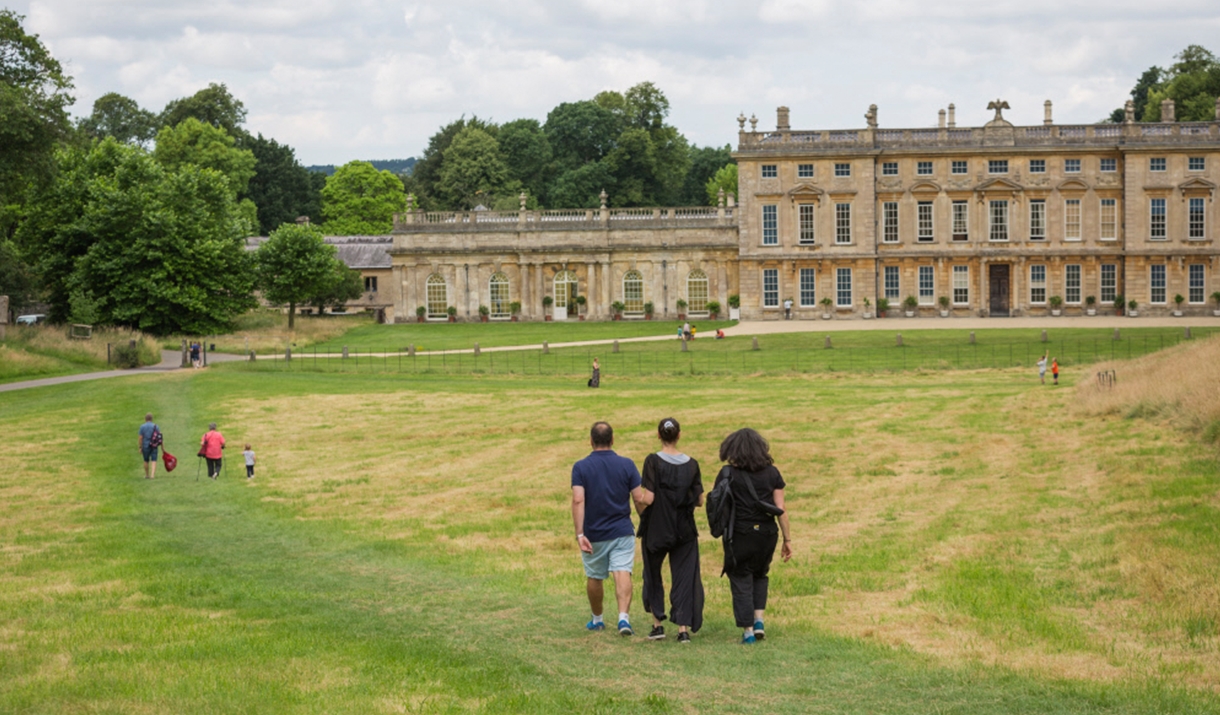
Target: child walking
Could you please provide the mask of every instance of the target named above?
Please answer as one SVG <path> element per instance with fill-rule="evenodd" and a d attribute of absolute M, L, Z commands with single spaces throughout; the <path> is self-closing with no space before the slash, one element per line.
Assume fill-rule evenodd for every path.
<path fill-rule="evenodd" d="M 252 479 L 254 476 L 256 457 L 255 453 L 252 449 L 251 445 L 247 443 L 244 448 L 243 455 L 245 462 L 247 475 L 247 479 Z"/>

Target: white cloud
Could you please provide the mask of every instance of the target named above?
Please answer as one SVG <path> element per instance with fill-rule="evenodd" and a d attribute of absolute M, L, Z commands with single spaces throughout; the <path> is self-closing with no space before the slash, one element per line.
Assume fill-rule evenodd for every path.
<path fill-rule="evenodd" d="M 1141 0 L 994 0 L 944 0 L 932 4 L 898 0 L 839 2 L 828 0 L 524 0 L 509 4 L 469 0 L 410 0 L 402 5 L 371 0 L 215 0 L 18 0 L 13 6 L 76 77 L 77 113 L 89 113 L 93 100 L 111 90 L 126 94 L 153 111 L 214 81 L 225 83 L 249 108 L 248 128 L 291 145 L 305 163 L 340 163 L 353 158 L 404 157 L 419 153 L 439 126 L 465 113 L 505 121 L 520 117 L 543 119 L 553 106 L 650 79 L 671 99 L 671 121 L 698 145 L 734 142 L 738 112 L 757 113 L 764 128 L 773 125 L 776 105 L 788 105 L 796 128 L 861 127 L 868 104 L 879 104 L 881 126 L 931 126 L 939 108 L 956 102 L 959 125 L 981 124 L 991 118 L 986 103 L 999 95 L 1010 102 L 1012 122 L 1041 123 L 1043 99 L 1054 99 L 1056 122 L 1093 122 L 1121 105 L 1139 73 L 1153 64 L 1165 66 L 1187 43 L 1212 44 L 1220 32 L 1220 9 L 1213 0 L 1179 0 L 1170 14 Z"/>

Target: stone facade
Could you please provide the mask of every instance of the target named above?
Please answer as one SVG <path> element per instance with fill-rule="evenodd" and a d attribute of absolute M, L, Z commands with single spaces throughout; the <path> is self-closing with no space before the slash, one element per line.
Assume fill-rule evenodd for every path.
<path fill-rule="evenodd" d="M 543 296 L 554 299 L 552 317 L 574 319 L 572 297 L 587 297 L 586 317 L 607 320 L 614 302 L 628 303 L 625 318 L 642 317 L 644 303 L 653 303 L 657 317 L 676 317 L 680 298 L 695 316 L 712 300 L 727 314 L 729 295 L 740 295 L 742 319 L 780 319 L 790 298 L 795 318 L 869 317 L 883 298 L 895 312 L 911 296 L 918 312 L 989 316 L 1044 314 L 1058 301 L 1066 314 L 1083 312 L 1091 295 L 1098 310 L 1111 310 L 1118 295 L 1155 314 L 1175 309 L 1174 295 L 1184 296 L 1183 312 L 1204 312 L 1212 293 L 1220 290 L 1215 192 L 1220 179 L 1220 121 L 1134 123 L 1089 125 L 1054 125 L 1048 101 L 1043 125 L 1016 127 L 1002 117 L 1007 102 L 995 100 L 995 118 L 982 127 L 957 128 L 952 104 L 934 129 L 881 129 L 876 105 L 869 108 L 863 130 L 792 131 L 787 108 L 779 108 L 775 132 L 758 132 L 756 118 L 738 117 L 739 206 L 730 195 L 717 207 L 495 212 L 409 212 L 396 216 L 391 256 L 390 301 L 396 321 L 413 320 L 421 305 L 427 319 L 444 320 L 451 305 L 461 319 L 478 319 L 479 306 L 491 306 L 492 319 L 508 319 L 507 302 L 520 301 L 522 319 L 543 319 Z"/>

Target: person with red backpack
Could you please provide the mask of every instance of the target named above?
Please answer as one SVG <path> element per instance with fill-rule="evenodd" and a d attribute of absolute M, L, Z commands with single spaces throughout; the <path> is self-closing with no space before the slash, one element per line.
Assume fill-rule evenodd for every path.
<path fill-rule="evenodd" d="M 143 458 L 144 468 L 144 475 L 146 479 L 154 479 L 158 456 L 158 449 L 162 446 L 163 438 L 158 426 L 154 423 L 152 413 L 146 413 L 145 421 L 138 430 L 139 435 L 138 446 Z"/>
<path fill-rule="evenodd" d="M 223 436 L 217 429 L 215 422 L 209 424 L 209 429 L 201 439 L 201 447 L 199 455 L 206 459 L 209 477 L 216 480 L 221 474 L 223 451 L 225 444 L 225 440 Z"/>

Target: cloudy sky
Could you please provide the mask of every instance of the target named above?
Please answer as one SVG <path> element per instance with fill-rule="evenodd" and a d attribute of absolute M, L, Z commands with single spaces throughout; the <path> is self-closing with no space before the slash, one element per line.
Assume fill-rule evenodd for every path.
<path fill-rule="evenodd" d="M 1153 64 L 1164 66 L 1187 44 L 1202 44 L 1220 53 L 1220 4 L 1213 0 L 1074 2 L 1070 0 L 970 0 L 837 2 L 830 0 L 559 0 L 397 2 L 359 0 L 9 0 L 7 6 L 27 16 L 26 30 L 38 33 L 75 78 L 78 114 L 87 114 L 97 96 L 116 90 L 154 111 L 213 82 L 223 82 L 247 105 L 249 129 L 290 144 L 305 164 L 417 156 L 437 127 L 465 113 L 502 121 L 528 116 L 542 120 L 553 106 L 651 79 L 671 101 L 671 120 L 693 143 L 722 145 L 735 140 L 737 113 L 758 114 L 761 128 L 774 127 L 776 105 L 790 105 L 794 129 L 861 127 L 868 104 L 877 103 L 881 127 L 934 126 L 938 109 L 954 101 L 962 127 L 989 120 L 988 101 L 1001 96 L 1013 107 L 1007 116 L 1016 123 L 1041 123 L 1043 100 L 1053 99 L 1057 123 L 1094 122 L 1122 103 L 1139 73 Z"/>

